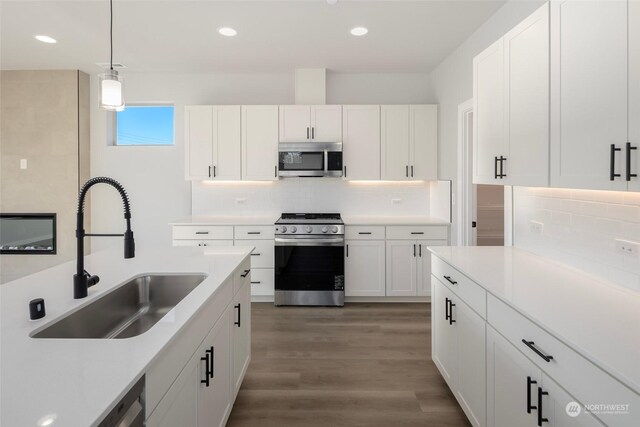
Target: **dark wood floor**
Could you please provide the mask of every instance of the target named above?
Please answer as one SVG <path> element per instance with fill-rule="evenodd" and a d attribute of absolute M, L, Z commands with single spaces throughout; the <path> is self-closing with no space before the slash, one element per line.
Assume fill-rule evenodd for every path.
<path fill-rule="evenodd" d="M 342 308 L 276 307 L 267 303 L 252 303 L 252 361 L 227 425 L 232 427 L 249 426 L 307 427 L 326 426 L 398 427 L 427 426 L 469 426 L 468 421 L 431 360 L 430 329 L 430 304 L 349 304 Z"/>

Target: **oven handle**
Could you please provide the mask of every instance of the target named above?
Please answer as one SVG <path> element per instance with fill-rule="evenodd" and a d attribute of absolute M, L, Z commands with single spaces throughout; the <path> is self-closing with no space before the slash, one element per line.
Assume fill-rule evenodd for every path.
<path fill-rule="evenodd" d="M 344 246 L 344 238 L 296 238 L 292 239 L 284 238 L 275 238 L 275 246 Z"/>

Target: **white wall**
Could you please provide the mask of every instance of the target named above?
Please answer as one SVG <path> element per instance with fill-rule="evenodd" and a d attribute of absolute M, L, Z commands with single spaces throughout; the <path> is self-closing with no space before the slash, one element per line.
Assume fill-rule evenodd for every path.
<path fill-rule="evenodd" d="M 623 254 L 616 251 L 614 239 L 623 239 L 640 242 L 640 193 L 611 192 L 583 190 L 514 187 L 514 220 L 515 242 L 517 246 L 541 255 L 573 266 L 632 289 L 640 290 L 640 255 Z M 531 228 L 531 221 L 536 221 L 544 224 L 543 234 L 535 233 Z"/>
<path fill-rule="evenodd" d="M 210 75 L 200 74 L 140 74 L 122 72 L 125 79 L 125 98 L 128 103 L 145 102 L 172 102 L 175 106 L 175 147 L 120 147 L 106 146 L 106 113 L 97 108 L 96 90 L 92 91 L 91 134 L 91 176 L 107 175 L 119 180 L 129 192 L 132 204 L 132 226 L 137 240 L 146 243 L 171 244 L 168 222 L 191 214 L 191 183 L 184 180 L 183 110 L 185 105 L 200 104 L 289 104 L 294 102 L 294 74 L 239 74 Z M 431 103 L 435 101 L 429 83 L 428 75 L 421 74 L 330 74 L 327 78 L 327 103 Z M 115 232 L 123 229 L 122 208 L 116 192 L 108 188 L 93 187 L 92 192 L 92 226 L 94 232 Z M 94 250 L 109 244 L 121 245 L 121 239 L 94 239 Z M 391 196 L 387 194 L 379 206 L 383 211 Z M 416 198 L 406 204 L 402 207 L 419 206 Z M 91 89 L 97 88 L 97 77 L 92 75 Z M 347 183 L 337 188 L 350 188 Z M 362 198 L 371 198 L 365 191 Z M 425 191 L 424 201 L 430 196 Z M 391 192 L 401 191 L 394 187 Z"/>
<path fill-rule="evenodd" d="M 544 1 L 511 0 L 500 9 L 430 74 L 430 81 L 438 103 L 440 107 L 439 126 L 440 137 L 439 154 L 439 178 L 445 180 L 452 180 L 454 192 L 452 199 L 456 201 L 457 171 L 457 111 L 458 105 L 472 97 L 472 64 L 473 58 L 501 36 L 543 4 Z M 457 232 L 457 209 L 453 209 L 453 221 L 451 233 L 454 237 Z"/>

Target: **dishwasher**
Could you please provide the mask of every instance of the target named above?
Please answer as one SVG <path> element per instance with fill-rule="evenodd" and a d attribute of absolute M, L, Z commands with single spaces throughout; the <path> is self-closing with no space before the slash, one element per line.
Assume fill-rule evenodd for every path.
<path fill-rule="evenodd" d="M 144 391 L 145 377 L 143 376 L 125 395 L 115 406 L 109 413 L 98 425 L 100 427 L 144 427 Z"/>

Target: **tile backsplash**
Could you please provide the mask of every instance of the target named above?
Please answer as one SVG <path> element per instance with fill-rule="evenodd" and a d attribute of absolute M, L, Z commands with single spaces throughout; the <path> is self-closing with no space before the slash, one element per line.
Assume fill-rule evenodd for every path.
<path fill-rule="evenodd" d="M 631 289 L 640 290 L 640 254 L 625 254 L 616 249 L 616 239 L 637 242 L 640 247 L 640 193 L 541 188 L 513 187 L 514 211 L 514 245 L 549 258 L 565 263 Z"/>

